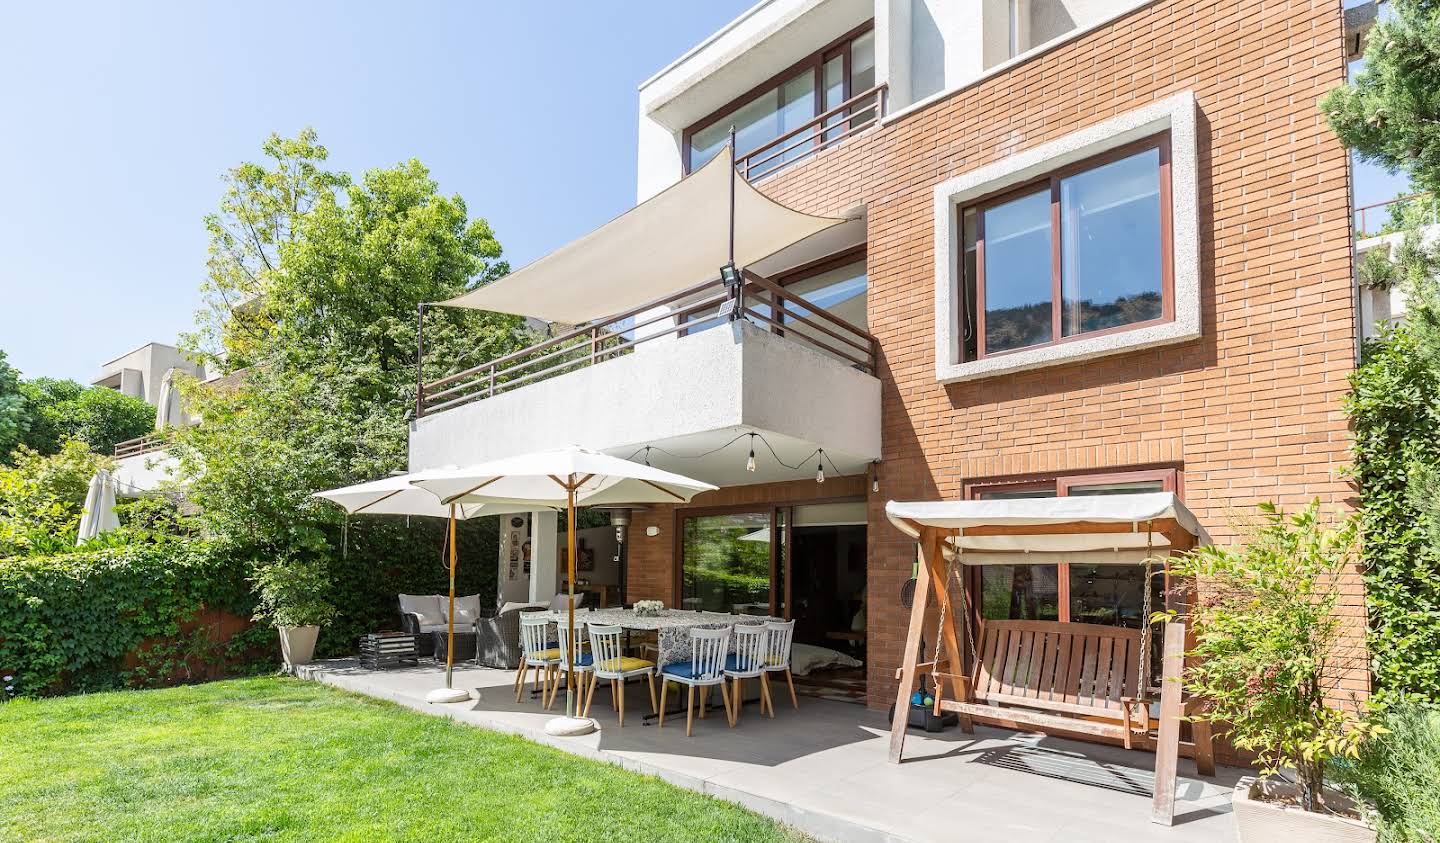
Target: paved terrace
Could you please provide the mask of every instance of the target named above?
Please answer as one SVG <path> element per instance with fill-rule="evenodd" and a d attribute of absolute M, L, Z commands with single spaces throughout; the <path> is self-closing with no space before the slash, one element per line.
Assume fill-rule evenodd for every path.
<path fill-rule="evenodd" d="M 888 725 L 882 713 L 844 703 L 801 697 L 798 713 L 780 687 L 774 720 L 761 717 L 756 705 L 746 705 L 736 729 L 727 728 L 721 708 L 695 723 L 695 737 L 686 739 L 683 713 L 661 729 L 641 722 L 650 705 L 644 685 L 630 685 L 625 728 L 618 727 L 607 691 L 598 691 L 592 712 L 602 729 L 581 739 L 545 736 L 542 725 L 552 716 L 528 697 L 515 704 L 512 671 L 457 668 L 454 685 L 478 691 L 478 700 L 448 705 L 426 704 L 425 693 L 443 685 L 443 668 L 424 662 L 419 667 L 377 671 L 361 669 L 355 660 L 333 660 L 302 667 L 299 676 L 472 725 L 515 734 L 586 757 L 611 763 L 746 806 L 823 840 L 880 841 L 1001 840 L 1011 843 L 1030 841 L 1174 841 L 1235 841 L 1228 794 L 1242 770 L 1221 767 L 1215 780 L 1196 778 L 1192 763 L 1182 758 L 1174 827 L 1167 828 L 1149 823 L 1153 755 L 979 726 L 973 736 L 954 729 L 932 735 L 913 730 L 907 738 L 904 764 L 887 764 Z"/>

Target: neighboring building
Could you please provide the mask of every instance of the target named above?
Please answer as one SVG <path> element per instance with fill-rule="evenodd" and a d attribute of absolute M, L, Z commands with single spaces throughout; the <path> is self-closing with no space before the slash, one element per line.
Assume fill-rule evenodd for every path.
<path fill-rule="evenodd" d="M 797 641 L 848 656 L 811 690 L 858 697 L 877 709 L 892 703 L 908 616 L 900 597 L 916 558 L 916 544 L 885 521 L 886 500 L 1030 497 L 1160 490 L 1177 492 L 1218 541 L 1233 538 L 1232 519 L 1262 501 L 1344 503 L 1354 494 L 1341 472 L 1352 442 L 1341 405 L 1357 347 L 1349 159 L 1316 106 L 1321 95 L 1346 80 L 1347 37 L 1341 3 L 1138 0 L 772 0 L 762 2 L 640 86 L 638 198 L 655 200 L 470 298 L 469 303 L 582 326 L 520 355 L 426 386 L 410 441 L 411 469 L 464 463 L 574 442 L 707 480 L 723 488 L 688 504 L 636 510 L 629 532 L 625 599 L 728 611 L 772 611 L 798 619 Z M 1139 625 L 1143 572 L 1125 566 L 1020 565 L 970 569 L 984 615 Z M 741 245 L 777 238 L 778 251 L 738 261 L 763 278 L 743 293 L 706 279 L 725 261 L 724 204 L 702 202 L 732 124 L 738 132 L 739 168 L 779 209 L 740 185 L 735 212 Z M 680 265 L 687 250 L 717 255 L 702 274 L 658 280 L 630 261 L 638 253 L 658 267 Z M 1365 620 L 1359 575 L 1347 582 L 1343 610 L 1358 641 Z M 1364 696 L 1369 680 L 1361 665 L 1343 689 Z"/>
<path fill-rule="evenodd" d="M 99 374 L 91 381 L 92 385 L 109 388 L 139 398 L 156 407 L 156 433 L 117 444 L 115 449 L 116 467 L 115 476 L 124 494 L 138 494 L 153 490 L 172 477 L 176 462 L 164 452 L 164 438 L 158 433 L 165 428 L 186 426 L 195 420 L 181 407 L 179 392 L 173 386 L 174 377 L 182 374 L 204 380 L 207 375 L 203 364 L 193 362 L 174 346 L 151 342 L 102 365 Z"/>

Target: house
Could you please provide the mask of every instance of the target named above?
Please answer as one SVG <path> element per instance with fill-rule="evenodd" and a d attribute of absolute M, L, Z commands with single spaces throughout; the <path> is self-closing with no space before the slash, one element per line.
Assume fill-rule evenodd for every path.
<path fill-rule="evenodd" d="M 883 708 L 893 702 L 908 618 L 900 594 L 916 563 L 916 543 L 886 522 L 885 501 L 995 499 L 1173 490 L 1218 541 L 1234 536 L 1233 519 L 1260 501 L 1344 503 L 1353 493 L 1341 473 L 1351 442 L 1341 404 L 1358 342 L 1349 159 L 1315 104 L 1346 77 L 1347 23 L 1340 3 L 1197 3 L 1180 0 L 764 0 L 640 85 L 637 209 L 511 276 L 454 302 L 580 326 L 523 352 L 422 385 L 409 445 L 412 471 L 576 443 L 720 485 L 686 504 L 633 509 L 624 546 L 624 600 L 796 618 L 796 639 L 831 665 L 812 675 L 810 690 Z M 1144 577 L 1139 567 L 1062 564 L 969 567 L 978 616 L 1140 625 Z M 1347 584 L 1344 611 L 1359 642 L 1365 618 L 1359 575 Z M 1359 663 L 1339 690 L 1363 697 L 1369 678 Z"/>
<path fill-rule="evenodd" d="M 171 477 L 176 464 L 173 458 L 163 454 L 164 438 L 157 433 L 168 427 L 180 427 L 192 423 L 193 419 L 181 406 L 179 392 L 174 387 L 174 378 L 181 375 L 206 380 L 205 365 L 190 360 L 179 348 L 152 341 L 104 364 L 90 384 L 115 390 L 139 398 L 156 407 L 156 433 L 117 443 L 114 453 L 116 461 L 115 476 L 125 494 L 137 494 L 153 490 Z"/>

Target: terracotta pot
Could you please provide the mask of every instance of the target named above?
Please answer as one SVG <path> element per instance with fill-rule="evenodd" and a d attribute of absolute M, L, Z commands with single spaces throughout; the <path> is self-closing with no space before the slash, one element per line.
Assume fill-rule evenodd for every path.
<path fill-rule="evenodd" d="M 278 627 L 284 665 L 287 669 L 294 666 L 312 662 L 320 626 L 303 626 L 301 627 Z"/>
<path fill-rule="evenodd" d="M 1299 786 L 1288 782 L 1244 776 L 1237 784 L 1233 794 L 1232 806 L 1241 843 L 1279 843 L 1283 841 L 1304 841 L 1308 843 L 1376 843 L 1377 831 L 1364 821 L 1339 815 L 1306 811 L 1287 802 L 1261 801 L 1262 794 L 1282 798 L 1298 796 Z M 1355 806 L 1353 801 L 1339 793 L 1327 790 L 1325 794 L 1326 803 L 1334 810 L 1353 810 Z"/>

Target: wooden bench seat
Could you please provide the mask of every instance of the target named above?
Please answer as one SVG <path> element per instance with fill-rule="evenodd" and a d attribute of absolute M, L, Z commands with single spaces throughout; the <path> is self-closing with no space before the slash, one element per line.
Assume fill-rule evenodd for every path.
<path fill-rule="evenodd" d="M 1129 748 L 1134 736 L 1148 733 L 1148 713 L 1139 698 L 1141 630 L 1089 624 L 1036 621 L 991 620 L 983 624 L 974 670 L 956 699 L 941 699 L 941 709 L 1008 726 L 1020 725 L 1118 738 Z"/>

